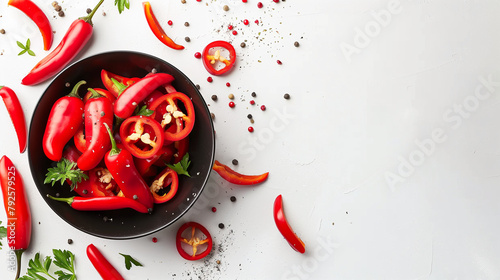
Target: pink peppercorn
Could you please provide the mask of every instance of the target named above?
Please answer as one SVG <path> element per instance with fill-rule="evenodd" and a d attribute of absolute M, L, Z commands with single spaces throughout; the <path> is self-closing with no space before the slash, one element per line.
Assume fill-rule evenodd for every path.
<path fill-rule="evenodd" d="M 201 53 L 200 52 L 196 52 L 194 55 L 195 58 L 200 59 L 201 57 Z"/>
<path fill-rule="evenodd" d="M 250 104 L 253 105 L 255 104 L 255 101 L 254 100 L 250 100 Z"/>
<path fill-rule="evenodd" d="M 231 102 L 230 101 L 228 105 L 230 106 L 228 107 L 234 108 L 235 107 L 235 103 L 232 101 Z"/>
<path fill-rule="evenodd" d="M 255 24 L 259 24 L 259 20 L 255 20 L 255 22 L 254 20 Z"/>
<path fill-rule="evenodd" d="M 247 0 L 242 0 L 243 3 L 247 3 Z"/>
<path fill-rule="evenodd" d="M 257 6 L 258 8 L 262 8 L 263 6 L 262 2 L 258 2 Z"/>
<path fill-rule="evenodd" d="M 237 35 L 238 34 L 236 30 L 233 30 L 232 33 L 233 35 Z"/>
<path fill-rule="evenodd" d="M 169 25 L 173 25 L 173 23 L 170 19 L 167 23 Z"/>
<path fill-rule="evenodd" d="M 249 25 L 249 23 L 248 19 L 244 19 L 246 20 L 243 20 L 244 25 Z"/>
<path fill-rule="evenodd" d="M 276 3 L 279 3 L 279 0 L 272 0 Z"/>
<path fill-rule="evenodd" d="M 263 105 L 259 108 L 263 111 L 267 110 L 266 109 L 266 106 L 264 105 Z"/>
<path fill-rule="evenodd" d="M 212 81 L 213 83 L 213 78 L 212 77 L 208 77 L 207 80 L 207 81 L 211 83 Z"/>
<path fill-rule="evenodd" d="M 231 30 L 233 29 L 233 26 L 232 25 L 228 25 L 228 29 Z"/>
<path fill-rule="evenodd" d="M 228 82 L 226 84 L 227 87 L 230 87 L 231 84 Z"/>
<path fill-rule="evenodd" d="M 277 60 L 277 64 L 281 65 L 283 63 L 279 60 Z"/>
<path fill-rule="evenodd" d="M 156 237 L 153 237 L 152 240 L 153 243 L 157 243 L 157 241 L 158 241 Z"/>
<path fill-rule="evenodd" d="M 254 128 L 251 126 L 249 127 L 248 128 L 249 133 L 250 132 L 254 132 Z"/>
<path fill-rule="evenodd" d="M 213 207 L 211 208 L 212 212 L 216 212 L 217 210 L 217 208 L 215 207 Z"/>

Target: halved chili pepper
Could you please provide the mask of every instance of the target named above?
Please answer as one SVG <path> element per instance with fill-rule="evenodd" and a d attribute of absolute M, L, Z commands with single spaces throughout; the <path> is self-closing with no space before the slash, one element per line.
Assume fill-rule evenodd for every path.
<path fill-rule="evenodd" d="M 18 138 L 19 148 L 21 153 L 25 152 L 27 140 L 27 131 L 25 119 L 23 110 L 17 96 L 13 90 L 5 86 L 0 86 L 0 96 L 4 102 L 13 124 Z"/>
<path fill-rule="evenodd" d="M 184 48 L 184 46 L 176 44 L 170 37 L 168 37 L 156 18 L 149 2 L 143 2 L 143 5 L 146 18 L 148 24 L 150 28 L 156 37 L 163 43 L 167 46 L 174 49 L 179 50 L 185 49 Z"/>
<path fill-rule="evenodd" d="M 7 156 L 3 156 L 0 160 L 0 185 L 2 192 L 4 203 L 4 205 L 8 220 L 7 227 L 7 243 L 9 246 L 15 253 L 17 261 L 17 271 L 15 280 L 19 277 L 21 266 L 21 255 L 28 247 L 30 243 L 32 227 L 30 209 L 22 178 L 17 169 L 12 162 Z"/>
<path fill-rule="evenodd" d="M 103 280 L 125 280 L 120 274 L 93 244 L 89 244 L 87 248 L 87 255 L 89 259 Z"/>
<path fill-rule="evenodd" d="M 140 102 L 147 98 L 151 93 L 159 87 L 163 85 L 171 83 L 174 79 L 174 77 L 168 74 L 164 73 L 155 73 L 157 74 L 152 74 L 145 77 L 128 87 L 117 99 L 114 104 L 115 115 L 120 118 L 124 119 L 132 115 L 134 111 Z"/>
<path fill-rule="evenodd" d="M 101 78 L 102 82 L 107 90 L 116 97 L 118 97 L 123 89 L 130 85 L 134 83 L 139 79 L 137 78 L 129 78 L 118 75 L 110 72 L 103 69 L 101 72 Z M 113 82 L 113 79 L 119 83 L 122 87 L 115 85 L 117 84 Z"/>
<path fill-rule="evenodd" d="M 274 219 L 277 227 L 280 232 L 293 249 L 301 253 L 305 253 L 305 245 L 303 241 L 298 237 L 292 229 L 287 220 L 284 213 L 283 207 L 282 196 L 280 195 L 275 199 L 274 206 Z"/>
<path fill-rule="evenodd" d="M 195 119 L 195 112 L 193 104 L 190 98 L 185 94 L 177 92 L 167 94 L 153 102 L 150 107 L 151 110 L 155 111 L 152 116 L 153 118 L 161 120 L 161 125 L 165 131 L 165 140 L 170 141 L 178 141 L 187 137 L 194 127 Z M 168 128 L 173 126 L 177 127 L 173 132 Z M 165 109 L 166 113 L 161 116 L 160 111 Z"/>
<path fill-rule="evenodd" d="M 176 246 L 179 253 L 184 259 L 193 261 L 201 259 L 207 256 L 211 252 L 213 245 L 213 241 L 211 236 L 209 232 L 205 227 L 198 223 L 194 222 L 187 222 L 181 226 L 177 232 L 176 237 Z M 192 247 L 192 254 L 187 253 L 182 246 L 183 243 L 188 245 Z M 189 239 L 183 237 L 183 233 L 189 228 L 191 228 L 191 235 Z M 207 248 L 199 254 L 198 252 L 198 246 L 202 245 L 206 244 Z M 196 231 L 200 231 L 205 237 L 205 238 L 196 237 Z"/>
<path fill-rule="evenodd" d="M 55 197 L 47 195 L 51 199 L 68 203 L 73 209 L 83 211 L 99 211 L 116 210 L 128 208 L 135 210 L 141 213 L 148 213 L 148 209 L 144 205 L 137 201 L 126 197 L 115 196 L 97 197 L 81 197 L 77 196 L 65 198 Z"/>
<path fill-rule="evenodd" d="M 83 120 L 82 116 L 84 111 L 84 105 L 82 99 L 78 94 L 78 90 L 81 85 L 87 83 L 84 81 L 79 81 L 74 87 L 70 94 L 57 100 L 52 107 L 47 123 L 43 138 L 43 149 L 46 156 L 51 160 L 56 162 L 61 159 L 64 147 L 68 142 L 75 135 Z"/>
<path fill-rule="evenodd" d="M 166 202 L 170 200 L 174 197 L 177 192 L 179 184 L 178 175 L 175 171 L 167 167 L 158 175 L 152 183 L 150 189 L 153 195 L 154 201 L 157 204 Z M 170 187 L 168 192 L 163 194 L 159 194 L 158 192 L 167 188 L 169 185 Z"/>
<path fill-rule="evenodd" d="M 84 128 L 83 122 L 82 124 L 79 128 L 75 134 L 73 138 L 75 147 L 78 148 L 76 149 L 82 153 L 84 153 L 87 149 L 87 145 L 85 137 Z"/>
<path fill-rule="evenodd" d="M 101 95 L 92 89 L 89 88 L 94 94 L 85 105 L 85 121 L 84 119 L 85 128 L 86 150 L 78 160 L 78 167 L 82 170 L 89 170 L 97 166 L 111 147 L 111 142 L 108 136 L 106 128 L 104 124 L 111 126 L 113 123 L 113 105 L 109 99 Z"/>
<path fill-rule="evenodd" d="M 87 172 L 89 173 L 89 177 L 88 181 L 90 182 L 92 193 L 94 197 L 103 196 L 115 196 L 114 190 L 115 191 L 119 188 L 116 182 L 107 168 L 97 167 Z"/>
<path fill-rule="evenodd" d="M 149 117 L 143 116 L 133 116 L 126 119 L 122 124 L 120 128 L 120 136 L 125 147 L 133 156 L 143 159 L 152 157 L 157 154 L 163 145 L 164 141 L 164 134 L 161 125 L 155 120 Z M 142 144 L 142 148 L 137 144 Z"/>
<path fill-rule="evenodd" d="M 116 99 L 116 97 L 111 93 L 107 90 L 99 88 L 94 88 L 94 91 L 103 96 L 109 99 L 113 103 Z M 94 93 L 92 91 L 88 91 L 84 96 L 83 98 L 83 102 L 85 103 L 92 97 Z"/>
<path fill-rule="evenodd" d="M 264 181 L 268 178 L 269 172 L 259 175 L 244 175 L 237 172 L 233 170 L 229 167 L 225 165 L 220 163 L 219 161 L 215 160 L 213 170 L 217 172 L 222 178 L 231 183 L 241 185 L 251 185 L 260 183 Z"/>
<path fill-rule="evenodd" d="M 222 75 L 228 73 L 228 71 L 232 69 L 236 61 L 236 52 L 233 46 L 229 42 L 223 41 L 214 41 L 209 44 L 204 48 L 202 56 L 202 60 L 205 67 L 208 72 L 213 75 Z M 228 58 L 223 57 L 221 53 L 224 49 L 228 51 L 230 57 Z M 224 67 L 217 69 L 218 62 L 224 63 Z"/>
<path fill-rule="evenodd" d="M 92 18 L 95 13 L 104 0 L 101 0 L 92 11 L 91 13 L 74 21 L 71 25 L 58 46 L 47 56 L 38 63 L 35 66 L 28 75 L 23 78 L 22 84 L 27 85 L 35 85 L 53 77 L 58 73 L 81 51 L 92 35 L 93 31 L 93 27 Z"/>
<path fill-rule="evenodd" d="M 51 26 L 49 21 L 47 17 L 44 13 L 36 4 L 29 0 L 9 0 L 8 5 L 15 7 L 20 10 L 24 13 L 36 24 L 40 31 L 42 35 L 44 44 L 44 50 L 49 50 L 52 44 L 53 38 L 53 34 Z"/>
<path fill-rule="evenodd" d="M 134 163 L 132 155 L 126 150 L 117 148 L 116 142 L 107 124 L 106 125 L 109 136 L 111 140 L 112 146 L 111 150 L 105 155 L 105 164 L 108 169 L 120 188 L 125 197 L 135 199 L 147 207 L 151 212 L 153 205 L 153 197 L 149 189 L 149 187 L 137 170 Z"/>

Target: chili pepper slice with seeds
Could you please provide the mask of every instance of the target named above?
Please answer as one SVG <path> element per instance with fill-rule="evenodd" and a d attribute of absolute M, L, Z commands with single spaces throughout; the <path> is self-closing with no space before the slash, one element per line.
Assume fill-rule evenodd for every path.
<path fill-rule="evenodd" d="M 178 174 L 173 170 L 167 167 L 158 175 L 152 183 L 150 189 L 153 195 L 154 203 L 160 204 L 166 202 L 170 200 L 174 197 L 178 190 L 179 183 Z M 168 193 L 160 194 L 159 192 L 169 188 Z"/>
<path fill-rule="evenodd" d="M 176 237 L 176 247 L 179 253 L 184 259 L 192 261 L 201 259 L 207 256 L 211 252 L 213 245 L 213 241 L 211 236 L 209 232 L 205 227 L 198 223 L 194 222 L 187 222 L 181 226 L 177 232 Z M 183 245 L 184 243 L 192 247 L 192 254 L 190 254 L 184 250 Z M 183 233 L 191 227 L 191 235 L 189 239 L 183 237 Z M 199 254 L 198 250 L 198 246 L 202 245 L 206 244 L 207 248 Z M 202 233 L 206 238 L 201 238 L 196 236 L 197 231 Z"/>
<path fill-rule="evenodd" d="M 223 41 L 215 41 L 210 43 L 204 48 L 202 56 L 202 60 L 205 67 L 207 71 L 211 74 L 216 76 L 225 74 L 232 69 L 236 61 L 236 52 L 233 46 L 229 42 Z M 225 49 L 229 54 L 229 58 L 223 57 L 221 53 Z M 223 63 L 224 67 L 217 69 L 219 63 Z"/>
<path fill-rule="evenodd" d="M 133 116 L 128 118 L 121 124 L 120 131 L 120 137 L 125 148 L 134 156 L 141 159 L 144 159 L 152 157 L 158 153 L 164 143 L 164 133 L 160 124 L 155 120 L 149 117 L 143 116 Z"/>
<path fill-rule="evenodd" d="M 101 277 L 105 280 L 125 280 L 120 274 L 93 244 L 89 244 L 87 248 L 86 252 L 89 259 Z"/>
<path fill-rule="evenodd" d="M 151 5 L 149 2 L 143 2 L 143 6 L 147 22 L 150 28 L 156 37 L 163 43 L 167 46 L 174 49 L 179 50 L 185 49 L 184 48 L 184 46 L 177 44 L 169 37 L 167 35 L 163 29 L 160 25 L 157 19 L 152 10 Z"/>
<path fill-rule="evenodd" d="M 185 94 L 178 92 L 174 92 L 165 95 L 151 103 L 150 110 L 154 111 L 152 117 L 159 121 L 165 132 L 165 141 L 178 141 L 187 137 L 194 127 L 195 117 L 195 112 L 193 104 L 190 98 Z M 162 115 L 160 113 L 165 111 L 167 112 Z M 176 129 L 169 129 L 173 127 Z M 184 108 L 184 111 L 180 108 Z"/>
<path fill-rule="evenodd" d="M 298 237 L 292 229 L 287 220 L 285 216 L 283 208 L 282 195 L 278 195 L 276 199 L 275 199 L 273 211 L 274 217 L 275 222 L 278 229 L 283 236 L 289 244 L 293 249 L 300 253 L 305 253 L 305 245 L 303 241 Z"/>
<path fill-rule="evenodd" d="M 52 44 L 53 38 L 53 34 L 51 26 L 49 20 L 45 14 L 36 4 L 29 0 L 9 0 L 8 5 L 15 7 L 20 10 L 24 13 L 36 24 L 40 31 L 43 38 L 44 50 L 49 50 Z"/>
<path fill-rule="evenodd" d="M 81 197 L 77 196 L 65 198 L 55 197 L 47 195 L 51 199 L 68 203 L 73 209 L 81 211 L 99 211 L 116 210 L 128 208 L 132 209 L 141 213 L 148 213 L 148 209 L 144 205 L 137 201 L 126 197 L 114 196 L 88 197 Z"/>
<path fill-rule="evenodd" d="M 25 119 L 23 110 L 17 96 L 13 90 L 5 86 L 0 86 L 0 96 L 4 102 L 13 124 L 17 135 L 19 145 L 20 153 L 22 153 L 26 150 L 27 140 L 27 131 Z"/>
<path fill-rule="evenodd" d="M 217 172 L 222 178 L 231 183 L 241 185 L 252 185 L 264 182 L 268 178 L 269 172 L 259 175 L 244 175 L 237 172 L 233 170 L 229 167 L 225 165 L 220 163 L 219 161 L 215 160 L 213 167 L 213 170 Z"/>

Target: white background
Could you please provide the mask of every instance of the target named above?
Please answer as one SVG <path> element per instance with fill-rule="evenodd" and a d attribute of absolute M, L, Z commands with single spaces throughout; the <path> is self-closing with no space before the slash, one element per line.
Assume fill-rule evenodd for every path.
<path fill-rule="evenodd" d="M 131 1 L 131 8 L 119 15 L 113 1 L 107 0 L 94 18 L 95 30 L 93 38 L 77 59 L 111 50 L 135 50 L 155 55 L 175 65 L 199 85 L 211 111 L 216 115 L 216 159 L 229 165 L 232 159 L 239 159 L 238 172 L 252 174 L 270 171 L 268 182 L 254 187 L 238 187 L 225 182 L 213 172 L 206 191 L 185 218 L 168 228 L 147 237 L 124 241 L 105 240 L 85 234 L 67 224 L 49 209 L 33 183 L 26 153 L 19 155 L 17 140 L 5 107 L 0 105 L 0 154 L 9 156 L 24 176 L 33 215 L 33 236 L 30 248 L 23 256 L 23 273 L 36 251 L 45 256 L 54 248 L 71 250 L 75 254 L 78 279 L 98 279 L 98 275 L 86 257 L 85 247 L 94 243 L 126 279 L 500 279 L 500 250 L 498 218 L 500 193 L 500 82 L 500 18 L 500 2 L 493 0 L 428 0 L 288 1 L 277 4 L 269 0 L 263 1 L 265 8 L 257 9 L 257 0 L 209 1 L 151 0 L 152 7 L 168 35 L 186 47 L 182 52 L 170 49 L 158 41 L 147 26 L 140 1 Z M 0 27 L 7 31 L 0 39 L 0 84 L 9 86 L 17 92 L 29 123 L 36 104 L 49 82 L 29 87 L 20 85 L 20 81 L 45 54 L 39 30 L 24 14 L 0 0 Z M 217 248 L 211 257 L 199 262 L 184 261 L 175 250 L 174 237 L 179 226 L 188 219 L 200 222 L 211 231 Z M 205 81 L 209 75 L 194 54 L 210 42 L 219 39 L 233 41 L 238 55 L 237 66 L 230 75 Z M 66 1 L 61 4 L 67 16 L 59 18 L 48 0 L 35 0 L 49 17 L 55 34 L 52 49 L 56 47 L 72 21 L 98 1 Z M 292 250 L 277 230 L 272 217 L 272 202 L 279 193 L 283 195 L 286 214 L 293 228 L 306 244 L 306 253 L 302 255 Z M 8 251 L 5 246 L 0 252 L 0 273 L 2 279 L 12 279 L 14 274 L 8 271 Z M 28 37 L 37 56 L 19 55 L 16 41 L 25 42 Z M 145 265 L 127 270 L 119 253 L 130 254 Z M 253 114 L 255 133 L 247 132 L 249 113 Z M 235 94 L 236 108 L 227 107 L 229 93 Z M 234 36 L 226 29 L 233 24 L 239 35 Z M 216 93 L 220 100 L 214 103 L 209 97 Z M 0 218 L 5 224 L 6 214 L 1 210 Z M 263 113 L 258 107 L 263 104 L 269 108 Z M 251 21 L 249 26 L 242 25 L 243 18 Z M 216 214 L 209 211 L 212 206 L 218 207 Z M 292 95 L 290 101 L 283 98 L 285 93 Z M 230 196 L 238 197 L 236 203 L 230 202 Z M 221 230 L 217 225 L 222 222 L 227 226 Z M 185 36 L 192 38 L 190 44 L 184 41 Z M 245 40 L 246 48 L 238 46 Z M 257 105 L 248 104 L 253 98 Z"/>

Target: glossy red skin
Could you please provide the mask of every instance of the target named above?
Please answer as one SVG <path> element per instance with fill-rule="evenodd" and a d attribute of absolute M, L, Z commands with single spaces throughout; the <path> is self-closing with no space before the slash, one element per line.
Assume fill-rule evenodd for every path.
<path fill-rule="evenodd" d="M 186 111 L 185 114 L 180 124 L 177 118 L 176 123 L 177 128 L 174 132 L 169 129 L 173 125 L 169 125 L 165 130 L 165 141 L 178 141 L 188 136 L 194 127 L 195 119 L 195 112 L 193 104 L 190 98 L 186 95 L 182 93 L 178 92 L 174 92 L 165 95 L 160 98 L 156 100 L 150 105 L 150 109 L 154 111 L 153 115 L 151 117 L 158 120 L 162 118 L 162 111 L 168 105 L 172 105 L 177 106 L 178 102 L 182 102 Z"/>
<path fill-rule="evenodd" d="M 243 185 L 252 185 L 264 182 L 268 178 L 269 172 L 259 175 L 244 175 L 237 172 L 233 170 L 227 166 L 215 160 L 213 168 L 214 172 L 215 171 L 223 178 L 227 181 L 234 184 Z"/>
<path fill-rule="evenodd" d="M 184 259 L 193 261 L 201 259 L 205 257 L 209 254 L 212 249 L 213 245 L 213 241 L 211 236 L 209 232 L 205 227 L 198 223 L 194 222 L 187 222 L 181 226 L 177 232 L 176 237 L 176 247 L 178 252 Z M 199 230 L 207 237 L 208 241 L 208 246 L 206 250 L 199 254 L 196 254 L 194 257 L 186 252 L 182 247 L 182 234 L 186 229 L 194 227 Z"/>
<path fill-rule="evenodd" d="M 74 136 L 81 125 L 83 120 L 82 116 L 84 111 L 84 105 L 82 100 L 78 97 L 66 96 L 57 100 L 53 106 L 50 112 L 43 138 L 43 149 L 46 156 L 51 160 L 56 162 L 61 159 L 64 147 Z"/>
<path fill-rule="evenodd" d="M 149 173 L 150 170 L 154 163 L 160 159 L 167 151 L 167 149 L 164 145 L 153 157 L 142 159 L 138 158 L 134 158 L 134 162 L 137 169 L 140 174 L 144 177 L 144 175 Z M 161 165 L 165 167 L 165 164 Z"/>
<path fill-rule="evenodd" d="M 86 252 L 89 259 L 102 278 L 104 280 L 125 280 L 119 273 L 94 245 L 90 244 L 87 248 Z"/>
<path fill-rule="evenodd" d="M 123 92 L 117 99 L 114 104 L 114 112 L 117 117 L 124 119 L 132 115 L 136 107 L 145 99 L 155 90 L 159 87 L 171 83 L 174 79 L 174 77 L 168 74 L 164 73 L 155 73 L 157 74 L 152 74 L 145 77 L 133 84 L 123 91 Z"/>
<path fill-rule="evenodd" d="M 22 177 L 12 162 L 7 156 L 3 156 L 0 160 L 0 184 L 4 201 L 4 205 L 8 220 L 7 225 L 7 243 L 12 250 L 26 250 L 30 244 L 32 228 L 30 208 L 28 199 L 25 191 Z M 9 181 L 14 182 L 9 185 Z"/>
<path fill-rule="evenodd" d="M 29 0 L 9 0 L 8 5 L 15 7 L 20 10 L 24 13 L 36 24 L 40 31 L 42 35 L 44 44 L 44 50 L 49 50 L 52 44 L 53 40 L 53 34 L 51 26 L 49 21 L 47 17 L 43 12 L 36 4 Z"/>
<path fill-rule="evenodd" d="M 274 204 L 273 213 L 274 219 L 277 227 L 280 232 L 289 244 L 293 249 L 300 253 L 305 253 L 305 245 L 302 240 L 298 237 L 292 229 L 288 222 L 286 218 L 283 210 L 282 197 L 280 194 L 275 200 Z"/>
<path fill-rule="evenodd" d="M 24 113 L 21 105 L 17 96 L 13 90 L 9 88 L 4 86 L 0 86 L 0 96 L 4 102 L 13 124 L 18 138 L 20 153 L 22 153 L 26 150 L 27 140 L 27 131 Z"/>
<path fill-rule="evenodd" d="M 143 2 L 143 6 L 147 22 L 150 28 L 156 37 L 164 44 L 169 47 L 177 50 L 181 50 L 184 49 L 184 46 L 175 43 L 172 39 L 168 37 L 163 29 L 160 25 L 153 12 L 151 6 L 149 2 Z"/>
<path fill-rule="evenodd" d="M 177 153 L 174 156 L 174 164 L 180 162 L 187 152 L 188 152 L 189 148 L 189 137 L 185 137 L 185 138 L 179 141 L 175 142 L 175 144 L 174 144 L 177 149 Z"/>
<path fill-rule="evenodd" d="M 105 155 L 105 164 L 120 188 L 126 198 L 127 197 L 133 199 L 135 194 L 137 196 L 137 200 L 149 209 L 152 209 L 153 205 L 153 198 L 148 186 L 136 168 L 134 162 L 132 155 L 126 150 L 122 149 L 118 154 L 112 154 L 113 149 Z"/>
<path fill-rule="evenodd" d="M 83 153 L 85 152 L 87 147 L 86 144 L 85 136 L 84 132 L 84 128 L 83 123 L 77 131 L 73 138 L 75 147 L 79 152 Z"/>
<path fill-rule="evenodd" d="M 104 123 L 111 127 L 113 123 L 113 106 L 110 100 L 105 97 L 99 97 L 97 98 L 91 98 L 85 105 L 85 136 L 87 149 L 82 155 L 77 162 L 79 169 L 86 171 L 95 168 L 101 161 L 106 153 L 111 149 L 111 142 Z"/>
<path fill-rule="evenodd" d="M 120 95 L 120 90 L 114 84 L 111 79 L 112 78 L 123 84 L 125 86 L 129 86 L 139 80 L 139 78 L 129 78 L 118 75 L 110 72 L 103 69 L 101 72 L 101 78 L 102 82 L 107 90 L 116 98 Z"/>
<path fill-rule="evenodd" d="M 174 197 L 178 190 L 179 184 L 178 174 L 174 171 L 168 167 L 161 172 L 161 173 L 156 176 L 155 180 L 159 179 L 161 177 L 167 173 L 167 177 L 164 179 L 163 183 L 162 188 L 167 188 L 170 184 L 170 188 L 169 192 L 163 195 L 160 195 L 156 193 L 153 193 L 154 203 L 159 204 L 164 203 L 170 200 Z"/>
<path fill-rule="evenodd" d="M 102 196 L 98 197 L 76 197 L 70 198 L 71 202 L 68 202 L 73 209 L 81 211 L 101 211 L 116 210 L 128 208 L 135 210 L 141 213 L 148 213 L 148 209 L 142 204 L 135 200 L 129 198 L 116 196 Z M 57 201 L 60 198 L 56 198 Z"/>
<path fill-rule="evenodd" d="M 204 49 L 202 55 L 202 60 L 205 67 L 207 71 L 211 74 L 216 76 L 225 74 L 229 72 L 233 67 L 236 61 L 236 52 L 233 46 L 229 42 L 223 41 L 214 41 L 207 45 Z M 209 53 L 210 49 L 214 48 L 219 47 L 228 50 L 230 58 L 229 59 L 230 64 L 225 66 L 225 67 L 218 70 L 215 69 L 208 58 Z"/>
<path fill-rule="evenodd" d="M 120 131 L 120 136 L 125 147 L 134 157 L 143 159 L 150 158 L 157 154 L 162 147 L 164 142 L 164 135 L 163 130 L 160 124 L 155 120 L 149 117 L 143 116 L 133 116 L 128 118 L 121 124 Z M 155 139 L 156 146 L 148 150 L 144 150 L 139 147 L 133 142 L 126 140 L 128 136 L 135 132 L 134 128 L 136 123 L 143 122 L 144 133 L 149 133 L 151 139 Z"/>
<path fill-rule="evenodd" d="M 112 93 L 107 90 L 98 88 L 94 88 L 95 91 L 101 95 L 109 99 L 113 103 L 116 99 L 116 98 Z M 89 91 L 84 95 L 83 100 L 83 102 L 86 103 L 92 97 L 93 93 L 90 91 Z"/>

